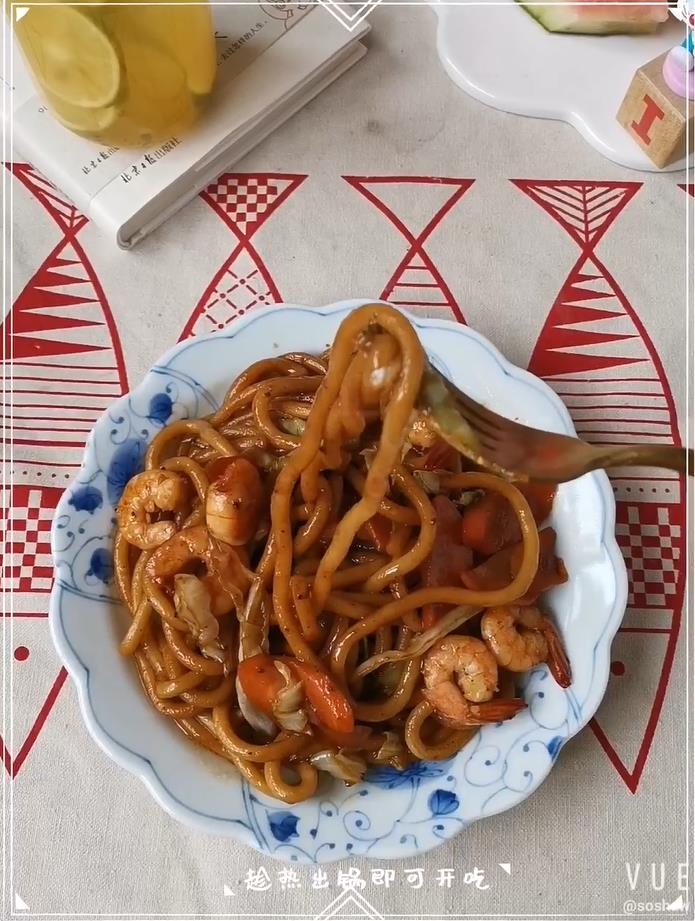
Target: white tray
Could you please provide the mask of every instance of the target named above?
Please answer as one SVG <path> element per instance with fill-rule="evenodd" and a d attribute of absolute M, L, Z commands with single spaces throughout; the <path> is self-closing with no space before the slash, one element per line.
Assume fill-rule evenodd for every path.
<path fill-rule="evenodd" d="M 438 15 L 437 46 L 439 56 L 449 76 L 468 93 L 485 104 L 514 114 L 562 120 L 574 126 L 589 144 L 607 158 L 630 169 L 659 172 L 685 169 L 685 158 L 660 171 L 617 122 L 616 115 L 636 68 L 683 41 L 684 26 L 673 17 L 653 35 L 595 37 L 549 34 L 517 4 L 497 5 L 491 0 L 484 0 L 476 5 L 443 5 L 435 0 L 429 0 Z"/>

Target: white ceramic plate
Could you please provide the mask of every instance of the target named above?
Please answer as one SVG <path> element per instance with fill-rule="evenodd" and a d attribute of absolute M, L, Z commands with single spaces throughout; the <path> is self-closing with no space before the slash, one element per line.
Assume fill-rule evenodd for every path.
<path fill-rule="evenodd" d="M 319 309 L 285 305 L 252 312 L 223 333 L 186 340 L 164 356 L 133 392 L 117 401 L 89 436 L 82 470 L 57 507 L 52 537 L 57 575 L 50 605 L 50 623 L 55 645 L 77 686 L 82 713 L 91 734 L 111 758 L 142 779 L 157 801 L 176 818 L 210 833 L 229 836 L 283 860 L 325 862 L 353 855 L 399 859 L 429 850 L 478 819 L 511 808 L 529 796 L 548 775 L 563 744 L 585 725 L 599 706 L 608 680 L 610 644 L 624 612 L 627 580 L 624 564 L 614 537 L 614 499 L 605 474 L 591 474 L 560 488 L 551 518 L 570 580 L 549 598 L 568 650 L 575 681 L 569 690 L 559 689 L 543 665 L 524 677 L 522 691 L 529 708 L 507 723 L 485 727 L 458 756 L 445 763 L 418 764 L 402 774 L 390 768 L 373 771 L 365 782 L 349 789 L 329 779 L 313 800 L 290 808 L 256 794 L 225 762 L 197 749 L 151 707 L 140 687 L 134 667 L 117 652 L 127 622 L 111 578 L 114 509 L 125 483 L 140 467 L 146 443 L 170 420 L 207 414 L 216 407 L 232 378 L 256 359 L 295 350 L 320 352 L 331 342 L 342 318 L 365 301 L 349 301 Z M 554 393 L 537 378 L 509 364 L 489 342 L 468 328 L 448 321 L 411 318 L 433 362 L 475 398 L 522 421 L 556 432 L 574 433 L 569 414 Z"/>
<path fill-rule="evenodd" d="M 446 5 L 430 0 L 438 15 L 437 46 L 440 59 L 450 77 L 469 94 L 489 106 L 519 115 L 562 120 L 574 126 L 589 144 L 605 157 L 627 168 L 644 171 L 672 171 L 686 168 L 685 159 L 661 170 L 654 165 L 616 120 L 617 113 L 634 73 L 639 67 L 684 40 L 684 26 L 672 16 L 654 35 L 624 36 L 584 36 L 550 34 L 517 4 L 496 5 L 497 0 L 468 5 Z"/>

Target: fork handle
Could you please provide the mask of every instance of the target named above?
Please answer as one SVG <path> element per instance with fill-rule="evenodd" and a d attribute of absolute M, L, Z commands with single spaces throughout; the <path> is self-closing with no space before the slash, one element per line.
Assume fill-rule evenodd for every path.
<path fill-rule="evenodd" d="M 693 476 L 694 460 L 693 450 L 671 445 L 658 445 L 628 445 L 618 448 L 605 448 L 592 445 L 592 456 L 586 469 L 595 469 L 624 466 L 629 467 L 640 466 L 666 468 Z"/>

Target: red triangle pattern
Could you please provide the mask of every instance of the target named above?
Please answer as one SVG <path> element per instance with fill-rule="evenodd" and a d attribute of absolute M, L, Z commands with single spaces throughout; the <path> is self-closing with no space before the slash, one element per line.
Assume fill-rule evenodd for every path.
<path fill-rule="evenodd" d="M 554 348 L 559 349 L 597 344 L 606 344 L 612 342 L 617 342 L 636 338 L 632 335 L 625 335 L 585 331 L 579 332 L 572 329 L 563 328 L 559 323 L 556 327 L 556 333 L 554 341 Z"/>
<path fill-rule="evenodd" d="M 636 792 L 649 755 L 649 748 L 642 743 L 645 729 L 642 719 L 634 726 L 625 717 L 624 701 L 646 697 L 650 702 L 662 694 L 664 677 L 662 664 L 668 653 L 669 631 L 656 628 L 635 630 L 628 627 L 619 631 L 612 645 L 610 670 L 611 675 L 605 697 L 598 712 L 598 717 L 589 723 L 599 743 L 607 754 L 617 773 L 632 794 Z M 659 713 L 652 707 L 646 729 L 648 736 L 653 734 Z M 613 745 L 610 739 L 620 739 L 619 744 Z M 658 770 L 658 765 L 651 766 Z"/>
<path fill-rule="evenodd" d="M 641 182 L 616 182 L 594 183 L 579 181 L 554 181 L 512 180 L 515 185 L 559 223 L 582 248 L 595 247 L 617 217 L 641 187 Z"/>
<path fill-rule="evenodd" d="M 225 173 L 216 182 L 207 187 L 201 195 L 234 231 L 242 239 L 249 239 L 256 231 L 305 179 L 306 175 L 278 174 L 273 173 L 255 174 L 247 174 Z"/>
<path fill-rule="evenodd" d="M 15 485 L 12 490 L 11 505 L 3 501 L 3 518 L 0 524 L 0 544 L 5 552 L 0 562 L 3 585 L 12 593 L 16 603 L 20 598 L 29 596 L 34 604 L 39 604 L 42 610 L 29 614 L 15 612 L 14 618 L 36 618 L 45 621 L 48 596 L 53 580 L 53 570 L 50 548 L 50 529 L 55 508 L 63 490 L 57 487 L 31 487 Z M 26 760 L 42 729 L 54 705 L 67 676 L 65 669 L 61 667 L 17 752 L 14 756 L 0 735 L 0 752 L 6 769 L 11 777 L 15 777 Z M 21 646 L 15 653 L 15 659 L 20 660 Z"/>
<path fill-rule="evenodd" d="M 594 306 L 588 307 L 576 302 L 581 299 L 581 289 L 572 284 L 569 278 L 566 286 L 570 291 L 572 296 L 568 297 L 564 288 L 560 293 L 553 307 L 555 322 L 558 327 L 569 326 L 605 319 L 615 319 L 615 311 L 601 309 Z M 588 292 L 584 292 L 587 300 L 598 295 Z M 601 292 L 600 297 L 611 297 L 610 293 Z"/>
<path fill-rule="evenodd" d="M 578 231 L 576 219 L 570 224 L 537 189 L 548 184 L 517 180 L 516 185 L 562 225 L 583 250 L 551 308 L 529 363 L 529 370 L 545 378 L 565 402 L 574 418 L 579 435 L 595 442 L 613 443 L 640 438 L 681 444 L 675 408 L 667 377 L 650 337 L 616 281 L 592 251 L 599 236 Z M 638 747 L 623 745 L 615 727 L 611 738 L 600 717 L 591 721 L 594 734 L 631 793 L 637 790 L 650 751 L 669 680 L 680 627 L 685 584 L 682 562 L 685 558 L 685 532 L 684 485 L 677 476 L 666 473 L 643 481 L 632 471 L 615 471 L 611 477 L 616 497 L 617 512 L 616 533 L 628 567 L 630 592 L 622 631 L 647 638 L 658 634 L 662 645 L 650 645 L 660 659 L 653 697 L 642 700 L 642 716 L 631 723 L 641 727 Z M 601 184 L 600 188 L 619 186 L 623 191 L 622 201 L 613 206 L 612 220 L 639 188 L 637 183 Z M 623 663 L 614 663 L 612 682 L 619 682 L 624 671 Z M 553 193 L 564 183 L 551 183 Z M 569 183 L 570 188 L 587 184 Z"/>
<path fill-rule="evenodd" d="M 78 466 L 86 436 L 97 419 L 117 397 L 127 390 L 125 368 L 118 334 L 104 292 L 76 236 L 68 236 L 59 241 L 18 297 L 2 325 L 2 351 L 12 368 L 11 386 L 14 408 L 14 445 L 24 445 L 24 461 L 35 467 L 43 466 L 38 456 L 32 460 L 30 446 L 34 446 L 47 457 L 51 441 L 60 440 L 71 452 L 71 468 Z M 67 443 L 56 433 L 63 432 L 66 409 L 81 410 L 79 423 L 75 425 L 74 437 Z M 26 418 L 36 417 L 36 425 L 28 432 Z M 56 385 L 47 393 L 46 382 L 52 378 Z"/>
<path fill-rule="evenodd" d="M 50 288 L 56 286 L 68 286 L 72 284 L 80 284 L 84 283 L 84 278 L 71 275 L 66 272 L 61 272 L 57 269 L 66 268 L 76 265 L 75 261 L 56 257 L 54 261 L 54 268 L 49 268 L 45 263 L 42 267 L 42 272 L 35 277 L 37 286 Z M 81 299 L 75 298 L 75 303 L 79 303 Z"/>
<path fill-rule="evenodd" d="M 17 613 L 13 616 L 45 618 L 45 606 L 53 575 L 50 551 L 50 527 L 62 486 L 80 464 L 85 438 L 96 420 L 113 400 L 127 390 L 127 379 L 118 333 L 101 284 L 76 236 L 87 219 L 59 192 L 28 164 L 7 165 L 15 177 L 32 193 L 61 229 L 62 237 L 21 292 L 1 327 L 2 354 L 9 364 L 13 409 L 12 439 L 14 479 L 9 513 L 3 523 L 3 581 L 21 609 L 39 602 L 43 610 L 35 614 Z M 6 769 L 13 778 L 23 766 L 51 711 L 68 674 L 60 669 L 16 753 L 10 752 L 1 738 L 0 749 Z M 56 442 L 65 450 L 58 464 L 53 452 Z M 57 382 L 49 391 L 46 380 Z M 72 427 L 64 428 L 68 416 Z M 43 485 L 49 479 L 55 486 Z"/>
<path fill-rule="evenodd" d="M 225 174 L 203 192 L 202 197 L 232 230 L 238 241 L 229 256 L 213 276 L 183 329 L 179 341 L 192 336 L 223 330 L 234 320 L 259 306 L 264 306 L 281 301 L 281 296 L 267 267 L 252 243 L 253 235 L 302 183 L 306 175 L 274 174 Z"/>
<path fill-rule="evenodd" d="M 467 322 L 452 292 L 424 246 L 428 238 L 473 184 L 474 180 L 436 177 L 373 176 L 369 177 L 343 176 L 344 180 L 357 191 L 393 224 L 409 244 L 408 249 L 383 289 L 380 298 L 388 301 L 395 306 L 411 309 L 445 310 L 461 323 Z M 438 193 L 444 186 L 453 189 L 443 204 L 436 203 L 434 211 L 422 230 L 416 234 L 408 227 L 406 222 L 380 196 L 378 191 L 385 186 L 391 187 L 395 184 L 402 185 L 404 193 L 410 190 L 421 192 L 424 187 L 436 187 Z"/>
<path fill-rule="evenodd" d="M 81 299 L 69 298 L 53 292 L 41 292 L 37 288 L 33 292 L 25 290 L 24 294 L 41 294 L 42 304 L 30 304 L 22 295 L 15 303 L 15 311 L 13 335 L 18 337 L 27 334 L 43 333 L 50 330 L 67 329 L 73 329 L 81 327 L 90 327 L 104 325 L 96 321 L 85 320 L 75 316 L 47 314 L 39 314 L 40 310 L 53 307 L 64 307 L 93 302 Z"/>
<path fill-rule="evenodd" d="M 691 196 L 695 197 L 695 184 L 692 183 L 688 184 L 679 184 L 679 187 L 684 191 L 688 192 Z"/>
<path fill-rule="evenodd" d="M 625 314 L 616 291 L 611 288 L 610 282 L 595 260 L 586 255 L 581 255 L 561 288 L 535 346 L 529 367 L 541 377 L 551 377 L 557 374 L 587 374 L 615 367 L 639 364 L 649 359 L 643 348 L 637 332 L 631 330 L 628 334 L 616 331 L 603 331 L 602 327 L 611 325 L 608 321 L 620 320 Z M 621 355 L 617 343 L 639 339 L 627 355 Z M 582 288 L 582 279 L 590 278 L 593 289 Z M 599 296 L 602 307 L 594 306 Z M 592 274 L 587 276 L 586 269 L 591 269 Z"/>
<path fill-rule="evenodd" d="M 32 725 L 17 754 L 14 758 L 0 736 L 0 752 L 6 771 L 13 780 L 25 762 L 48 718 L 54 706 L 67 677 L 67 671 L 62 666 Z"/>
<path fill-rule="evenodd" d="M 86 278 L 78 279 L 71 275 L 65 276 L 59 269 L 63 266 L 80 266 L 73 240 L 62 239 L 27 284 L 14 303 L 10 321 L 3 324 L 4 334 L 3 345 L 6 355 L 16 360 L 45 355 L 65 355 L 90 351 L 101 351 L 106 347 L 89 341 L 83 343 L 46 338 L 45 334 L 55 330 L 65 330 L 85 327 L 106 326 L 106 322 L 80 318 L 79 309 L 85 305 L 95 305 L 98 301 L 98 296 Z M 88 290 L 80 296 L 65 292 L 62 287 L 81 284 Z M 57 316 L 43 311 L 54 308 L 76 308 Z M 72 259 L 66 259 L 65 254 L 76 257 Z"/>
<path fill-rule="evenodd" d="M 563 300 L 569 305 L 573 304 L 577 301 L 588 301 L 605 298 L 611 296 L 611 292 L 593 290 L 582 285 L 600 280 L 600 276 L 588 275 L 578 272 L 573 277 L 568 279 L 562 291 Z M 595 307 L 591 307 L 592 318 L 596 319 Z M 581 307 L 576 307 L 577 310 L 581 310 Z"/>
<path fill-rule="evenodd" d="M 63 193 L 58 190 L 36 170 L 28 164 L 24 163 L 5 164 L 17 179 L 35 196 L 53 218 L 66 235 L 73 236 L 87 223 L 87 218 L 81 214 Z"/>

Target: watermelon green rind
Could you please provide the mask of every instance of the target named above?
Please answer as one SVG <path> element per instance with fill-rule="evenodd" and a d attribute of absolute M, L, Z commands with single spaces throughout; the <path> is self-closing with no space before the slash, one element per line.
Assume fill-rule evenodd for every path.
<path fill-rule="evenodd" d="M 520 6 L 549 32 L 559 34 L 610 35 L 625 34 L 650 34 L 655 32 L 659 24 L 668 18 L 667 4 L 645 4 L 643 9 L 633 6 L 612 6 L 602 2 L 594 7 L 590 4 L 583 6 L 565 3 L 540 4 L 519 2 Z"/>

